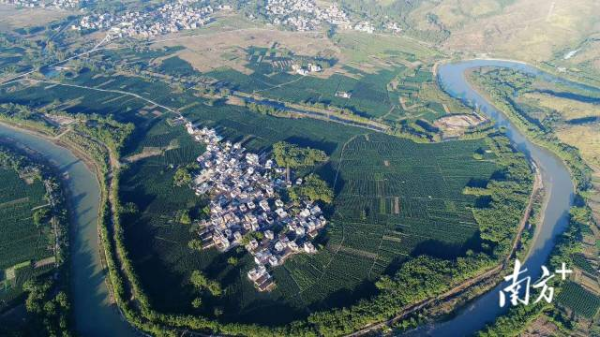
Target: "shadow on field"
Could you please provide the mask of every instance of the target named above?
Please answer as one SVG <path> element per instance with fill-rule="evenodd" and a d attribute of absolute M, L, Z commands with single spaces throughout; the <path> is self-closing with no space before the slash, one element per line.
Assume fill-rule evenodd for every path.
<path fill-rule="evenodd" d="M 318 141 L 313 139 L 302 137 L 297 136 L 293 136 L 285 139 L 286 142 L 290 143 L 295 144 L 301 147 L 308 147 L 324 151 L 327 155 L 331 155 L 336 149 L 338 144 L 333 142 L 323 141 L 324 140 Z"/>
<path fill-rule="evenodd" d="M 411 256 L 416 257 L 422 255 L 426 255 L 436 258 L 449 260 L 453 260 L 459 257 L 465 256 L 468 250 L 476 251 L 476 252 L 481 250 L 481 240 L 479 232 L 475 232 L 464 244 L 455 244 L 432 239 L 421 242 L 411 251 Z"/>

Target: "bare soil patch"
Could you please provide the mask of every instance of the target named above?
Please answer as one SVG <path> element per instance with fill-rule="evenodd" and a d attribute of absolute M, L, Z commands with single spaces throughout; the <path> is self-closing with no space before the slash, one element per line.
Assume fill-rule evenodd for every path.
<path fill-rule="evenodd" d="M 463 135 L 465 131 L 478 125 L 486 121 L 484 118 L 475 114 L 461 114 L 457 115 L 453 115 L 442 117 L 438 119 L 433 124 L 442 131 L 446 137 L 451 137 Z"/>
<path fill-rule="evenodd" d="M 176 53 L 179 57 L 188 62 L 196 69 L 201 72 L 208 72 L 220 68 L 227 67 L 248 74 L 253 72 L 245 66 L 248 64 L 245 50 L 251 46 L 268 48 L 276 42 L 280 48 L 286 48 L 298 55 L 313 56 L 328 54 L 335 54 L 340 57 L 340 50 L 320 32 L 288 32 L 265 28 L 243 28 L 229 31 L 219 31 L 208 34 L 201 34 L 186 36 L 179 36 L 175 38 L 157 42 L 152 45 L 156 48 L 182 46 L 186 49 Z M 341 70 L 336 67 L 331 67 L 318 76 L 327 76 Z"/>
<path fill-rule="evenodd" d="M 70 11 L 54 9 L 50 8 L 46 9 L 38 8 L 18 8 L 13 5 L 6 5 L 0 4 L 0 30 L 9 29 L 15 29 L 46 25 L 47 23 L 64 18 L 75 13 Z"/>

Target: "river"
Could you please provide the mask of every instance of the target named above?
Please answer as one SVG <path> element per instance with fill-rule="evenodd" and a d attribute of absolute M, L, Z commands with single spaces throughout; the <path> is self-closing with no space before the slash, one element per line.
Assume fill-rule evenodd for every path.
<path fill-rule="evenodd" d="M 100 259 L 100 244 L 97 233 L 97 217 L 100 198 L 100 189 L 94 174 L 69 151 L 37 136 L 0 125 L 0 137 L 11 138 L 43 154 L 55 164 L 63 173 L 68 174 L 68 193 L 73 206 L 72 218 L 71 273 L 76 329 L 83 336 L 133 336 L 134 333 L 126 322 L 122 320 L 114 304 L 110 303 Z M 442 87 L 452 96 L 477 104 L 484 113 L 498 122 L 498 127 L 506 127 L 508 136 L 516 147 L 537 164 L 541 171 L 543 183 L 548 197 L 548 205 L 545 210 L 543 223 L 536 228 L 536 233 L 531 243 L 531 251 L 525 263 L 530 275 L 535 278 L 541 274 L 541 267 L 546 261 L 554 245 L 556 237 L 565 230 L 568 220 L 568 212 L 573 200 L 574 187 L 569 173 L 564 163 L 549 151 L 532 143 L 510 122 L 468 84 L 464 74 L 466 70 L 484 66 L 504 67 L 516 69 L 547 78 L 551 76 L 527 65 L 515 62 L 490 60 L 473 60 L 439 66 L 438 79 Z M 500 285 L 474 301 L 448 321 L 429 324 L 408 332 L 404 335 L 413 336 L 433 335 L 438 336 L 460 336 L 471 335 L 506 311 L 498 306 L 498 290 L 504 285 Z"/>
<path fill-rule="evenodd" d="M 45 157 L 56 167 L 63 176 L 67 177 L 65 187 L 71 207 L 71 230 L 70 234 L 71 254 L 70 268 L 71 286 L 71 297 L 75 319 L 75 328 L 79 335 L 88 337 L 113 336 L 135 336 L 128 323 L 121 319 L 115 304 L 111 303 L 101 262 L 100 248 L 100 241 L 98 235 L 98 215 L 100 200 L 100 187 L 94 173 L 80 160 L 68 150 L 55 144 L 50 141 L 27 132 L 17 130 L 0 124 L 0 138 L 6 138 L 19 143 L 39 153 Z"/>
<path fill-rule="evenodd" d="M 532 143 L 508 119 L 479 94 L 474 89 L 466 80 L 465 72 L 470 69 L 489 66 L 515 69 L 551 80 L 579 87 L 589 87 L 559 79 L 530 66 L 517 62 L 494 60 L 473 60 L 441 65 L 438 70 L 438 81 L 443 89 L 452 96 L 479 106 L 482 112 L 497 121 L 497 127 L 506 127 L 507 135 L 518 150 L 525 153 L 529 159 L 535 162 L 541 170 L 542 179 L 548 203 L 544 211 L 542 224 L 537 227 L 534 237 L 530 244 L 530 251 L 523 268 L 528 268 L 528 275 L 535 279 L 541 275 L 541 266 L 545 264 L 555 244 L 557 236 L 565 230 L 568 224 L 568 214 L 574 198 L 574 187 L 568 169 L 560 159 L 548 150 Z M 492 322 L 508 310 L 499 307 L 499 290 L 507 285 L 500 284 L 465 307 L 448 321 L 432 323 L 408 332 L 405 336 L 466 336 L 474 334 L 487 324 Z"/>

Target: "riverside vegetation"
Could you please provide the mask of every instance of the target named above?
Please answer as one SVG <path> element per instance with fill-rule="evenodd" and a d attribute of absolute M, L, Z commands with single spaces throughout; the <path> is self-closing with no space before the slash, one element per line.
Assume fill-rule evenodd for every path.
<path fill-rule="evenodd" d="M 433 63 L 444 55 L 402 37 L 397 45 L 391 37 L 334 32 L 330 39 L 347 54 L 326 58 L 341 73 L 329 76 L 302 77 L 282 71 L 276 74 L 260 60 L 279 53 L 292 61 L 312 59 L 307 55 L 245 48 L 240 59 L 258 52 L 247 67 L 255 71 L 252 75 L 229 69 L 198 70 L 183 60 L 182 46 L 151 46 L 133 41 L 70 62 L 57 76 L 41 71 L 3 86 L 0 90 L 4 121 L 41 131 L 78 150 L 95 167 L 103 190 L 101 233 L 113 296 L 127 320 L 139 329 L 157 335 L 171 335 L 186 329 L 224 334 L 267 335 L 341 335 L 393 316 L 407 306 L 438 294 L 497 265 L 506 254 L 532 188 L 531 170 L 524 157 L 514 150 L 503 135 L 485 126 L 458 140 L 444 143 L 432 122 L 449 113 L 469 113 L 469 109 L 449 98 L 435 86 Z M 311 194 L 330 204 L 326 208 L 333 225 L 317 239 L 322 249 L 313 257 L 295 256 L 277 276 L 279 287 L 269 297 L 259 295 L 239 274 L 248 270 L 248 256 L 236 251 L 221 257 L 210 251 L 199 252 L 187 246 L 194 238 L 195 222 L 206 216 L 207 199 L 188 190 L 190 164 L 205 149 L 189 140 L 183 128 L 174 122 L 177 112 L 200 125 L 215 128 L 229 140 L 242 142 L 250 151 L 266 155 L 280 151 L 305 153 L 308 148 L 318 151 L 289 162 L 307 180 L 315 182 Z M 289 107 L 332 111 L 351 120 L 389 127 L 383 133 L 355 126 L 294 116 L 274 109 L 228 102 L 236 92 L 284 102 Z M 30 55 L 51 61 L 65 57 L 33 42 Z M 68 31 L 55 42 L 81 48 L 78 34 Z M 5 37 L 6 48 L 22 47 L 12 32 Z M 71 120 L 71 124 L 58 124 L 47 116 L 61 116 Z M 379 59 L 375 69 L 360 66 L 367 60 Z M 364 44 L 374 49 L 372 54 L 355 46 Z M 353 93 L 351 99 L 342 98 L 337 92 Z M 432 16 L 431 23 L 438 26 L 441 21 Z M 318 181 L 333 187 L 332 194 Z M 46 36 L 50 30 L 32 36 Z"/>
<path fill-rule="evenodd" d="M 0 334 L 15 335 L 23 334 L 57 336 L 71 336 L 71 317 L 69 297 L 68 265 L 69 261 L 69 224 L 66 205 L 61 187 L 61 183 L 53 169 L 37 155 L 33 155 L 11 143 L 3 142 L 0 146 L 0 173 L 3 183 L 2 201 L 0 205 L 2 235 L 0 237 L 0 286 Z M 13 309 L 25 306 L 26 313 Z"/>
<path fill-rule="evenodd" d="M 596 150 L 586 146 L 590 139 L 564 139 L 560 134 L 577 132 L 573 129 L 581 122 L 585 125 L 594 125 L 595 107 L 593 102 L 598 100 L 600 90 L 590 87 L 575 87 L 564 83 L 549 82 L 518 71 L 496 68 L 484 68 L 470 74 L 470 80 L 474 83 L 519 127 L 538 143 L 548 148 L 564 160 L 572 172 L 576 185 L 575 206 L 571 209 L 569 226 L 566 232 L 562 235 L 550 260 L 550 266 L 556 267 L 563 261 L 573 261 L 575 272 L 581 270 L 584 276 L 578 277 L 566 284 L 556 285 L 555 303 L 514 309 L 481 332 L 480 336 L 511 335 L 516 337 L 541 320 L 548 321 L 547 325 L 559 335 L 571 335 L 575 333 L 591 334 L 598 333 L 598 313 L 600 309 L 600 294 L 597 282 L 598 272 L 591 264 L 597 264 L 597 245 L 589 245 L 590 240 L 596 243 L 599 239 L 597 225 L 598 204 L 595 197 L 599 191 L 597 183 L 593 178 L 597 167 Z M 555 103 L 548 104 L 550 100 Z"/>

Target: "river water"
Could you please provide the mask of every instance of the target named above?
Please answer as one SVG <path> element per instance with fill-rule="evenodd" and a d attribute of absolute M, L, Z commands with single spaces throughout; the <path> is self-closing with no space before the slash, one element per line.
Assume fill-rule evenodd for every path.
<path fill-rule="evenodd" d="M 556 237 L 567 228 L 569 209 L 573 202 L 574 188 L 568 169 L 562 161 L 549 151 L 532 143 L 502 114 L 472 88 L 466 80 L 465 71 L 486 66 L 509 68 L 540 76 L 547 80 L 556 81 L 579 87 L 588 87 L 563 80 L 524 64 L 515 62 L 492 60 L 474 60 L 444 65 L 438 69 L 438 80 L 443 89 L 452 96 L 463 100 L 480 107 L 482 112 L 497 121 L 497 126 L 507 128 L 507 135 L 518 150 L 524 153 L 537 164 L 541 171 L 543 184 L 547 192 L 548 204 L 543 215 L 543 223 L 536 228 L 536 232 L 531 243 L 531 250 L 523 267 L 528 269 L 527 274 L 535 279 L 541 275 L 541 266 L 545 264 L 555 244 Z M 499 291 L 507 284 L 500 284 L 492 290 L 481 296 L 461 310 L 451 319 L 447 321 L 429 324 L 408 332 L 406 336 L 466 336 L 474 334 L 507 310 L 499 307 Z"/>
<path fill-rule="evenodd" d="M 134 334 L 128 323 L 122 320 L 115 305 L 110 302 L 100 258 L 100 242 L 98 236 L 97 225 L 100 200 L 100 187 L 94 173 L 80 160 L 68 150 L 40 137 L 10 128 L 0 124 L 0 138 L 6 138 L 19 143 L 41 154 L 57 167 L 60 173 L 67 177 L 66 186 L 67 197 L 70 201 L 71 207 L 71 230 L 70 235 L 71 241 L 71 293 L 76 329 L 79 335 L 88 337 L 113 336 L 133 336 Z"/>
<path fill-rule="evenodd" d="M 100 189 L 94 174 L 69 151 L 37 136 L 0 125 L 0 137 L 11 138 L 43 154 L 57 166 L 61 172 L 68 175 L 67 190 L 73 206 L 72 217 L 71 265 L 72 293 L 77 331 L 83 336 L 133 336 L 134 332 L 126 322 L 122 320 L 115 305 L 110 303 L 100 260 L 100 244 L 97 233 L 97 219 L 100 196 Z M 551 75 L 545 74 L 534 68 L 517 62 L 486 60 L 474 60 L 444 65 L 438 69 L 438 79 L 441 85 L 450 95 L 470 102 L 480 107 L 482 112 L 496 120 L 499 126 L 506 127 L 508 136 L 516 147 L 537 164 L 541 171 L 543 182 L 549 199 L 542 225 L 538 227 L 531 245 L 531 251 L 524 266 L 532 277 L 538 277 L 542 273 L 540 267 L 545 263 L 554 245 L 556 237 L 566 229 L 569 209 L 572 203 L 574 188 L 567 168 L 555 155 L 527 140 L 525 136 L 467 83 L 464 74 L 466 70 L 486 66 L 503 67 L 516 69 L 550 79 Z M 499 285 L 464 308 L 453 318 L 447 321 L 427 325 L 408 332 L 407 336 L 464 336 L 473 334 L 507 310 L 498 306 L 498 292 L 503 285 Z"/>

